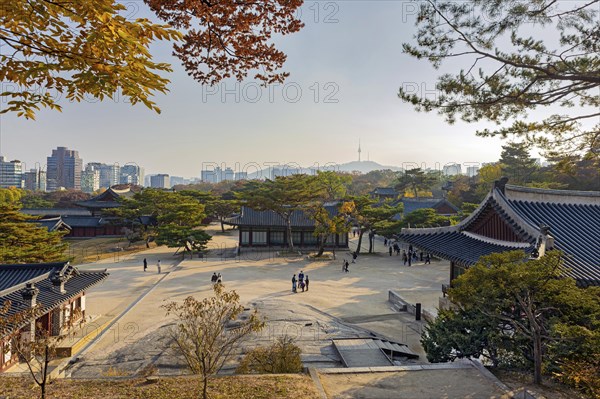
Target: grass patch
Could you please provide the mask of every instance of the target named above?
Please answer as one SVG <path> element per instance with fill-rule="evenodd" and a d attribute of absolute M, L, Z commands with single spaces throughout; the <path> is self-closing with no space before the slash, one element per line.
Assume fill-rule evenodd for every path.
<path fill-rule="evenodd" d="M 133 398 L 156 399 L 197 399 L 200 381 L 198 377 L 161 377 L 157 383 L 149 384 L 142 378 L 123 380 L 55 380 L 47 387 L 47 399 L 120 399 Z M 303 375 L 271 375 L 225 376 L 212 379 L 209 384 L 209 392 L 212 399 L 295 399 L 299 398 L 308 399 L 316 399 L 320 398 L 310 377 Z M 11 398 L 34 398 L 39 395 L 39 391 L 32 381 L 24 378 L 0 377 L 0 393 Z"/>

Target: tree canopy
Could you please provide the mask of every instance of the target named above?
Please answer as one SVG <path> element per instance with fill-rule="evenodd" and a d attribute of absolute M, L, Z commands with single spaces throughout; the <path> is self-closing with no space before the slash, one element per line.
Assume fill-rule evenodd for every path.
<path fill-rule="evenodd" d="M 0 189 L 0 263 L 25 263 L 56 262 L 66 260 L 65 251 L 68 245 L 62 242 L 63 232 L 49 232 L 47 228 L 39 226 L 32 222 L 37 218 L 20 213 L 19 195 L 15 196 L 18 191 L 9 189 Z"/>
<path fill-rule="evenodd" d="M 436 99 L 428 98 L 404 88 L 399 90 L 399 97 L 411 103 L 419 112 L 436 110 L 452 124 L 458 119 L 468 122 L 490 121 L 499 127 L 479 130 L 477 134 L 481 136 L 519 137 L 538 146 L 548 154 L 565 153 L 580 153 L 598 161 L 600 157 L 600 71 L 600 30 L 598 22 L 600 0 L 592 0 L 585 2 L 560 2 L 556 0 L 501 0 L 495 1 L 477 0 L 464 2 L 424 0 L 421 5 L 417 20 L 416 44 L 404 43 L 403 50 L 417 59 L 426 59 L 437 69 L 450 60 L 468 62 L 458 73 L 444 73 L 438 78 Z M 533 114 L 541 109 L 553 113 L 536 121 Z M 539 39 L 539 31 L 550 32 L 552 39 Z"/>
<path fill-rule="evenodd" d="M 531 259 L 521 250 L 481 257 L 479 262 L 453 281 L 453 286 L 449 291 L 449 297 L 455 307 L 440 313 L 440 317 L 427 327 L 422 342 L 430 361 L 436 362 L 452 360 L 458 357 L 478 357 L 482 355 L 490 359 L 493 365 L 501 364 L 533 370 L 534 382 L 540 383 L 544 370 L 547 374 L 558 376 L 571 383 L 580 382 L 598 393 L 600 386 L 591 379 L 586 382 L 579 377 L 585 376 L 585 368 L 594 365 L 596 376 L 600 369 L 597 360 L 600 356 L 600 290 L 596 287 L 578 288 L 572 278 L 565 276 L 560 252 L 551 251 L 539 259 Z"/>
<path fill-rule="evenodd" d="M 282 82 L 289 74 L 279 71 L 287 57 L 272 42 L 273 33 L 284 35 L 298 31 L 303 25 L 294 15 L 303 0 L 250 2 L 191 0 L 162 1 L 158 0 L 144 0 L 157 17 L 171 25 L 157 24 L 145 18 L 129 20 L 123 15 L 127 7 L 116 0 L 16 0 L 3 3 L 0 9 L 0 43 L 4 46 L 0 59 L 0 80 L 7 83 L 0 97 L 7 103 L 0 113 L 13 112 L 30 119 L 35 118 L 35 113 L 42 107 L 60 110 L 60 97 L 73 101 L 81 101 L 86 98 L 114 98 L 119 92 L 133 104 L 142 103 L 155 111 L 161 112 L 152 98 L 157 93 L 166 93 L 169 80 L 161 74 L 172 71 L 170 64 L 154 61 L 149 48 L 155 40 L 165 40 L 174 42 L 174 55 L 180 59 L 189 75 L 199 82 L 213 85 L 226 78 L 232 77 L 240 80 L 255 70 L 254 78 L 265 83 Z"/>

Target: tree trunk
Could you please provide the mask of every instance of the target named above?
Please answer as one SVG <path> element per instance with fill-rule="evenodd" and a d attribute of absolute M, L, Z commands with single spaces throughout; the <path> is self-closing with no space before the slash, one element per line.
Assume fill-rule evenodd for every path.
<path fill-rule="evenodd" d="M 206 377 L 204 377 L 203 382 L 203 399 L 208 399 L 208 394 L 207 390 L 208 378 Z"/>
<path fill-rule="evenodd" d="M 45 399 L 46 397 L 46 390 L 47 374 L 49 362 L 50 361 L 49 356 L 49 348 L 47 344 L 46 345 L 44 349 L 44 355 L 43 372 L 40 386 L 41 390 L 41 399 Z"/>
<path fill-rule="evenodd" d="M 320 238 L 319 241 L 319 245 L 318 252 L 316 256 L 317 257 L 319 257 L 323 255 L 325 243 L 326 243 L 326 239 Z"/>
<path fill-rule="evenodd" d="M 220 219 L 222 233 L 224 233 L 225 232 L 224 227 L 224 219 L 222 216 Z"/>
<path fill-rule="evenodd" d="M 292 236 L 291 219 L 291 215 L 290 215 L 286 217 L 287 231 L 288 239 L 288 243 L 289 251 L 293 251 L 294 250 Z"/>
<path fill-rule="evenodd" d="M 375 236 L 371 231 L 368 236 L 369 238 L 369 248 L 368 253 L 373 253 L 374 240 Z"/>
<path fill-rule="evenodd" d="M 542 382 L 542 340 L 539 332 L 534 331 L 533 341 L 534 363 L 534 384 L 540 385 Z"/>
<path fill-rule="evenodd" d="M 362 239 L 364 232 L 364 230 L 362 229 L 360 229 L 359 234 L 359 238 L 357 246 L 356 253 L 359 254 L 360 252 L 361 247 L 362 243 Z"/>

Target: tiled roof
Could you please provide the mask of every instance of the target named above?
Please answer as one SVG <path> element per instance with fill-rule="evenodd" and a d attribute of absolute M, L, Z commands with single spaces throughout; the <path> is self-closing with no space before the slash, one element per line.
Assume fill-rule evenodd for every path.
<path fill-rule="evenodd" d="M 253 226 L 276 227 L 287 227 L 284 219 L 273 211 L 257 211 L 249 207 L 243 206 L 241 212 L 241 214 L 225 220 L 225 223 L 238 226 Z M 291 223 L 292 227 L 314 227 L 314 221 L 310 218 L 301 210 L 295 210 L 291 216 Z M 335 216 L 338 211 L 337 205 L 330 204 L 325 206 L 330 215 Z"/>
<path fill-rule="evenodd" d="M 459 209 L 453 204 L 445 199 L 441 198 L 421 198 L 417 199 L 413 198 L 403 198 L 401 202 L 404 204 L 404 215 L 410 213 L 419 209 L 430 208 L 435 208 L 445 204 L 452 208 L 457 212 Z"/>
<path fill-rule="evenodd" d="M 575 278 L 593 285 L 600 285 L 600 205 L 566 204 L 523 201 L 509 201 L 513 208 L 536 225 L 543 225 L 550 226 L 550 235 L 555 239 L 555 248 L 563 251 L 566 255 L 564 263 L 570 270 L 570 274 Z"/>
<path fill-rule="evenodd" d="M 71 229 L 71 227 L 63 221 L 62 217 L 58 217 L 41 219 L 32 221 L 34 223 L 46 228 L 49 232 L 55 231 L 61 228 Z"/>
<path fill-rule="evenodd" d="M 103 218 L 95 216 L 63 216 L 63 221 L 71 227 L 99 227 L 103 225 Z"/>
<path fill-rule="evenodd" d="M 85 201 L 82 201 L 75 203 L 79 206 L 90 208 L 114 208 L 122 205 L 118 202 L 118 198 L 123 197 L 130 197 L 134 195 L 134 192 L 129 188 L 124 189 L 120 190 L 109 188 L 97 196 Z"/>
<path fill-rule="evenodd" d="M 476 211 L 458 225 L 440 229 L 402 229 L 401 239 L 418 246 L 443 258 L 467 265 L 474 263 L 470 255 L 460 257 L 462 252 L 469 251 L 475 254 L 481 249 L 483 254 L 505 251 L 509 249 L 485 247 L 464 238 L 457 242 L 456 234 L 467 234 L 474 235 L 466 231 L 491 209 L 513 230 L 519 239 L 533 246 L 542 233 L 541 225 L 549 227 L 549 236 L 554 239 L 554 248 L 562 251 L 565 255 L 564 262 L 568 269 L 567 273 L 577 280 L 580 286 L 600 285 L 600 192 L 587 192 L 537 189 L 506 185 L 506 180 L 500 180 L 482 202 Z M 471 251 L 473 245 L 478 249 Z M 524 245 L 514 242 L 515 246 Z"/>
<path fill-rule="evenodd" d="M 412 244 L 426 252 L 430 253 L 435 256 L 451 261 L 464 266 L 470 266 L 476 263 L 481 256 L 499 252 L 503 252 L 511 250 L 523 250 L 530 254 L 534 248 L 530 245 L 526 246 L 514 243 L 491 240 L 485 238 L 456 231 L 442 231 L 422 234 L 400 234 L 399 239 Z"/>
<path fill-rule="evenodd" d="M 56 270 L 63 270 L 69 262 L 60 262 L 56 263 L 24 264 L 8 264 L 0 265 L 0 293 L 14 286 L 22 285 L 28 281 L 34 280 L 47 277 L 48 274 Z"/>
<path fill-rule="evenodd" d="M 91 215 L 90 211 L 86 209 L 74 208 L 32 208 L 28 209 L 21 209 L 20 212 L 26 214 L 34 216 L 50 217 L 69 216 L 89 216 Z"/>
<path fill-rule="evenodd" d="M 99 283 L 108 277 L 106 270 L 98 271 L 88 271 L 82 272 L 71 266 L 67 266 L 71 268 L 68 279 L 64 284 L 65 292 L 61 293 L 53 289 L 49 276 L 40 280 L 39 278 L 31 279 L 25 282 L 33 282 L 35 286 L 39 291 L 36 301 L 40 306 L 40 310 L 42 314 L 46 313 L 75 297 L 84 291 Z M 12 303 L 8 312 L 8 316 L 27 310 L 27 305 L 24 301 L 21 293 L 24 283 L 22 283 L 0 292 L 0 304 L 10 301 Z M 13 279 L 12 275 L 21 273 L 17 271 L 9 268 L 5 268 L 6 265 L 0 265 L 0 281 L 5 279 Z M 10 331 L 4 331 L 1 333 L 7 333 Z M 9 326 L 15 328 L 20 326 Z M 60 270 L 59 267 L 53 270 Z M 17 265 L 20 266 L 28 266 L 26 265 Z"/>
<path fill-rule="evenodd" d="M 399 194 L 394 188 L 390 187 L 379 187 L 374 189 L 371 193 L 371 194 L 376 195 L 398 196 Z"/>

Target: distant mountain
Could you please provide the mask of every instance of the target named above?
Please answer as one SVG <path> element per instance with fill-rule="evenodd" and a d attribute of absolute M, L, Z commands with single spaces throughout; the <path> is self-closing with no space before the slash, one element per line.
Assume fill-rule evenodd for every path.
<path fill-rule="evenodd" d="M 399 171 L 403 170 L 399 167 L 393 166 L 387 166 L 379 164 L 373 161 L 354 161 L 338 165 L 340 171 L 346 172 L 359 171 L 362 173 L 367 173 L 376 170 L 384 170 L 388 169 L 394 171 Z"/>
<path fill-rule="evenodd" d="M 385 166 L 373 161 L 354 161 L 342 164 L 329 164 L 320 170 L 333 170 L 343 172 L 349 172 L 358 171 L 364 174 L 376 170 L 384 170 L 389 169 L 393 171 L 401 171 L 401 167 L 391 166 Z M 287 175 L 299 173 L 311 174 L 314 171 L 310 168 L 292 169 L 283 165 L 281 166 L 275 166 L 271 168 L 265 169 L 252 173 L 248 174 L 248 179 L 254 179 L 271 178 L 274 170 L 276 175 Z"/>

